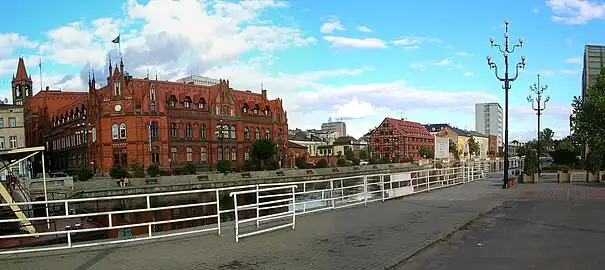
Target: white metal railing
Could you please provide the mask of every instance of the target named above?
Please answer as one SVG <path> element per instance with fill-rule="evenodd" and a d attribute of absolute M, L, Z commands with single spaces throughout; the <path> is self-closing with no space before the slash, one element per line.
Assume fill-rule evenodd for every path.
<path fill-rule="evenodd" d="M 24 233 L 8 235 L 0 235 L 0 243 L 8 239 L 21 239 L 51 237 L 63 237 L 66 243 L 39 247 L 0 249 L 0 254 L 8 254 L 66 249 L 80 247 L 87 247 L 207 232 L 215 232 L 220 235 L 224 219 L 234 215 L 235 238 L 236 242 L 242 237 L 250 236 L 290 226 L 294 229 L 297 215 L 348 207 L 396 198 L 408 195 L 457 185 L 485 178 L 490 170 L 490 164 L 479 163 L 468 166 L 464 165 L 450 168 L 428 169 L 410 172 L 356 176 L 323 180 L 240 186 L 235 187 L 104 197 L 61 200 L 8 203 L 0 204 L 0 208 L 13 205 L 26 206 L 48 205 L 49 208 L 60 207 L 65 210 L 49 216 L 28 218 L 32 223 L 45 224 L 52 222 L 58 224 L 62 221 L 69 225 L 62 228 L 31 234 Z M 117 238 L 80 242 L 74 242 L 72 238 L 80 233 L 105 232 L 134 228 L 141 228 L 141 234 L 125 238 Z M 122 204 L 138 199 L 141 207 L 122 210 L 94 211 L 76 214 L 73 210 L 82 204 L 92 204 L 116 201 Z M 155 220 L 154 212 L 197 208 L 204 208 L 203 214 L 193 214 L 187 217 L 174 217 L 164 220 Z M 175 205 L 159 206 L 152 204 L 152 199 L 161 198 L 171 201 L 170 196 L 191 196 L 199 198 L 199 202 Z M 156 226 L 204 220 L 206 224 L 172 231 L 155 231 Z M 114 222 L 120 215 L 140 215 L 152 213 L 152 220 L 136 220 L 132 223 Z M 106 218 L 107 222 L 91 228 L 86 228 L 80 222 L 95 218 Z M 0 227 L 12 222 L 20 222 L 17 218 L 0 219 Z M 240 198 L 244 200 L 251 195 L 255 198 L 255 204 L 239 203 Z M 278 220 L 287 220 L 288 224 L 274 225 Z M 233 198 L 233 203 L 220 201 L 225 198 Z M 239 218 L 245 214 L 255 216 L 251 218 Z M 249 232 L 240 233 L 241 228 L 250 229 Z M 256 226 L 239 226 L 255 222 Z M 233 205 L 233 209 L 225 208 Z"/>
<path fill-rule="evenodd" d="M 296 217 L 294 208 L 295 200 L 295 191 L 296 185 L 290 185 L 286 186 L 262 188 L 261 190 L 257 184 L 256 189 L 252 190 L 231 192 L 230 196 L 234 198 L 233 202 L 234 204 L 235 220 L 234 224 L 235 234 L 235 241 L 238 242 L 240 238 L 251 236 L 288 227 L 295 229 Z M 262 221 L 270 221 L 283 218 L 289 216 L 291 217 L 291 222 L 286 224 L 280 224 L 268 228 L 245 233 L 240 233 L 240 225 L 249 222 L 256 222 L 256 227 L 259 228 Z M 238 195 L 250 194 L 255 192 L 256 203 L 252 204 L 248 204 L 238 205 Z M 244 219 L 240 219 L 239 214 L 243 210 L 247 210 L 248 209 L 252 209 L 256 210 L 256 217 Z M 284 207 L 285 202 L 289 207 L 288 211 L 269 214 L 267 215 L 261 215 L 262 211 L 277 209 Z M 281 193 L 264 194 L 270 191 L 281 191 L 279 190 L 290 191 L 285 193 Z"/>

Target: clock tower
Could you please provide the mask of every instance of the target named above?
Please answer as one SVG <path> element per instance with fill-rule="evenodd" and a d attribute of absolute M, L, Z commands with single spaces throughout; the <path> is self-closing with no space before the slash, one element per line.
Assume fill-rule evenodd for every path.
<path fill-rule="evenodd" d="M 13 77 L 11 84 L 12 90 L 12 94 L 13 104 L 18 105 L 22 105 L 25 100 L 33 96 L 33 92 L 32 88 L 33 84 L 30 76 L 28 76 L 24 61 L 22 57 L 19 57 L 17 72 Z"/>

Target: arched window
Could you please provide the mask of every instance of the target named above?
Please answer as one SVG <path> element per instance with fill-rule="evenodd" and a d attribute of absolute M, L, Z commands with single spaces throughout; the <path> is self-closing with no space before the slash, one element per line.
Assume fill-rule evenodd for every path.
<path fill-rule="evenodd" d="M 235 147 L 232 147 L 231 152 L 231 160 L 233 161 L 237 161 L 237 151 Z"/>
<path fill-rule="evenodd" d="M 250 160 L 250 151 L 249 147 L 246 147 L 245 149 L 244 156 L 244 160 Z"/>
<path fill-rule="evenodd" d="M 92 142 L 96 142 L 96 129 L 94 126 L 92 129 Z"/>
<path fill-rule="evenodd" d="M 191 124 L 187 124 L 186 127 L 186 138 L 193 138 L 193 133 L 192 126 Z"/>
<path fill-rule="evenodd" d="M 126 139 L 126 127 L 125 123 L 121 123 L 120 126 L 120 139 Z"/>
<path fill-rule="evenodd" d="M 150 104 L 150 112 L 155 112 L 156 110 L 155 102 L 152 101 Z"/>
<path fill-rule="evenodd" d="M 204 139 L 207 138 L 207 129 L 205 124 L 202 124 L 200 130 L 200 137 Z"/>
<path fill-rule="evenodd" d="M 154 147 L 152 151 L 152 162 L 156 164 L 159 164 L 160 162 L 160 148 L 158 147 Z"/>
<path fill-rule="evenodd" d="M 205 147 L 201 147 L 201 157 L 200 161 L 203 162 L 207 162 L 207 148 Z"/>
<path fill-rule="evenodd" d="M 249 107 L 247 103 L 244 103 L 243 108 L 242 106 L 242 111 L 245 113 L 247 113 L 249 109 Z"/>
<path fill-rule="evenodd" d="M 191 106 L 191 100 L 187 95 L 183 101 L 183 106 L 186 108 L 190 108 Z"/>
<path fill-rule="evenodd" d="M 228 107 L 227 106 L 223 106 L 223 113 L 222 111 L 223 115 L 227 115 L 228 113 Z"/>
<path fill-rule="evenodd" d="M 205 99 L 201 98 L 198 104 L 198 108 L 200 109 L 204 109 L 206 104 Z"/>
<path fill-rule="evenodd" d="M 120 82 L 115 82 L 114 85 L 114 92 L 115 96 L 120 96 L 122 94 L 121 89 Z"/>
<path fill-rule="evenodd" d="M 151 137 L 154 138 L 159 138 L 159 127 L 157 122 L 152 122 L 151 125 Z"/>
<path fill-rule="evenodd" d="M 178 127 L 176 123 L 172 123 L 171 126 L 171 137 L 175 138 L 178 137 Z"/>
<path fill-rule="evenodd" d="M 250 131 L 248 127 L 245 127 L 244 130 L 244 138 L 245 140 L 249 140 L 250 138 Z"/>
<path fill-rule="evenodd" d="M 187 147 L 186 152 L 186 158 L 187 162 L 192 162 L 193 160 L 192 156 L 193 152 L 191 147 Z"/>
<path fill-rule="evenodd" d="M 236 139 L 236 128 L 234 125 L 229 127 L 230 137 L 232 139 Z"/>
<path fill-rule="evenodd" d="M 255 128 L 255 138 L 256 140 L 260 140 L 260 130 L 259 128 Z"/>
<path fill-rule="evenodd" d="M 119 139 L 119 129 L 118 124 L 113 124 L 112 127 L 112 139 Z"/>
<path fill-rule="evenodd" d="M 218 148 L 218 154 L 217 152 L 218 156 L 218 160 L 221 161 L 223 160 L 223 148 L 219 147 Z"/>
<path fill-rule="evenodd" d="M 223 154 L 224 160 L 229 161 L 230 159 L 230 148 L 228 147 L 224 147 L 224 152 Z"/>
<path fill-rule="evenodd" d="M 156 85 L 152 84 L 150 86 L 150 101 L 155 101 L 156 99 L 156 93 L 155 86 Z"/>
<path fill-rule="evenodd" d="M 257 114 L 259 113 L 259 108 L 258 104 L 256 105 L 255 105 L 254 109 L 254 113 Z"/>
<path fill-rule="evenodd" d="M 169 162 L 174 163 L 178 163 L 178 151 L 176 147 L 172 147 L 171 150 L 171 155 L 172 153 L 171 161 Z"/>
<path fill-rule="evenodd" d="M 264 112 L 265 115 L 270 115 L 270 111 L 269 106 L 266 106 Z"/>
<path fill-rule="evenodd" d="M 283 131 L 280 127 L 278 130 L 278 135 L 277 133 L 278 137 L 278 141 L 282 141 L 283 139 Z"/>
<path fill-rule="evenodd" d="M 265 132 L 265 139 L 267 140 L 271 140 L 271 133 L 270 129 L 266 129 Z"/>

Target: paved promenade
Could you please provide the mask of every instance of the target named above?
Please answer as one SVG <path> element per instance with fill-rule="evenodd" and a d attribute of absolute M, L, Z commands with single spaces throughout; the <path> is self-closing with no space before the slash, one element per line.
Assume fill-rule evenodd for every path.
<path fill-rule="evenodd" d="M 582 186 L 584 184 L 547 184 L 521 185 L 508 190 L 500 190 L 500 181 L 494 178 L 407 197 L 400 199 L 342 210 L 306 216 L 297 219 L 296 231 L 287 229 L 244 239 L 239 243 L 234 243 L 231 230 L 226 230 L 223 236 L 196 236 L 144 245 L 133 245 L 98 251 L 91 251 L 59 255 L 37 253 L 37 257 L 9 258 L 0 258 L 2 269 L 112 269 L 353 269 L 386 269 L 398 267 L 405 269 L 423 269 L 430 258 L 429 253 L 436 248 L 425 248 L 435 242 L 446 238 L 458 229 L 467 226 L 473 220 L 499 206 L 505 201 L 529 201 L 533 198 L 548 198 L 562 202 L 589 194 L 594 197 L 605 196 L 605 189 Z M 497 269 L 487 266 L 483 264 L 482 269 Z M 504 207 L 513 207 L 507 202 Z M 532 214 L 537 216 L 541 212 L 537 211 Z M 467 269 L 448 267 L 446 269 Z M 413 260 L 405 261 L 414 255 Z M 463 261 L 457 266 L 464 266 Z"/>
<path fill-rule="evenodd" d="M 605 184 L 576 183 L 572 184 L 539 183 L 537 184 L 520 186 L 522 192 L 509 196 L 503 205 L 484 215 L 445 240 L 428 248 L 404 263 L 400 264 L 399 269 L 539 269 L 560 270 L 581 269 L 604 269 L 605 259 L 602 252 L 605 241 L 605 216 L 602 209 L 605 204 Z"/>

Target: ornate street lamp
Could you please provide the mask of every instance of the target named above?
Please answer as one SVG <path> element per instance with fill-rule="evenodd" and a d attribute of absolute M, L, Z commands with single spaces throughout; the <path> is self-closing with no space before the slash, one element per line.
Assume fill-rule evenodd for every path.
<path fill-rule="evenodd" d="M 530 90 L 535 93 L 536 97 L 534 99 L 530 94 L 527 98 L 528 102 L 532 103 L 532 110 L 536 111 L 537 117 L 537 152 L 538 176 L 541 172 L 540 151 L 540 122 L 542 111 L 546 109 L 546 105 L 550 99 L 550 96 L 546 96 L 546 98 L 542 101 L 542 95 L 544 91 L 548 88 L 548 85 L 540 86 L 540 76 L 541 75 L 537 74 L 537 82 L 530 86 Z"/>
<path fill-rule="evenodd" d="M 498 67 L 492 60 L 491 56 L 487 56 L 487 62 L 490 69 L 494 69 L 495 75 L 499 81 L 503 82 L 503 88 L 505 92 L 505 125 L 504 166 L 503 189 L 508 188 L 509 161 L 508 150 L 508 133 L 509 135 L 508 124 L 509 120 L 508 115 L 508 98 L 511 87 L 510 83 L 516 80 L 519 74 L 519 70 L 524 68 L 526 64 L 525 61 L 526 60 L 525 56 L 521 56 L 521 62 L 516 64 L 516 71 L 514 77 L 509 77 L 509 55 L 513 53 L 516 48 L 522 47 L 524 42 L 523 38 L 519 38 L 519 44 L 514 45 L 510 45 L 508 32 L 509 20 L 505 20 L 504 47 L 503 49 L 499 44 L 496 44 L 493 37 L 490 37 L 490 42 L 492 47 L 497 47 L 504 57 L 504 64 L 505 66 L 504 77 L 500 77 L 498 74 Z"/>

